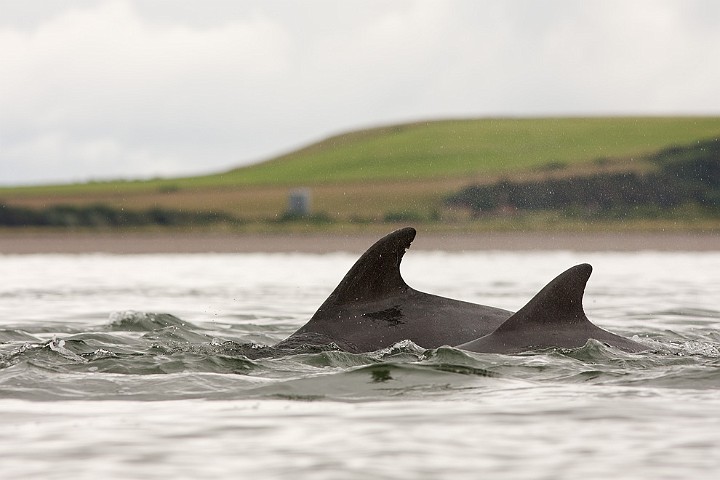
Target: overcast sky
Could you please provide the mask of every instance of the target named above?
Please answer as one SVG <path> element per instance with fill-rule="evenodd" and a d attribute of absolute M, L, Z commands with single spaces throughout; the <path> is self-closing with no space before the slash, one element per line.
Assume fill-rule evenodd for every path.
<path fill-rule="evenodd" d="M 318 1 L 92 0 L 82 1 L 26 0 L 0 2 L 0 185 L 116 178 L 139 178 L 213 172 L 264 159 L 342 131 L 403 121 L 453 117 L 635 114 L 720 114 L 720 4 L 717 0 L 517 1 L 447 1 L 339 0 Z"/>

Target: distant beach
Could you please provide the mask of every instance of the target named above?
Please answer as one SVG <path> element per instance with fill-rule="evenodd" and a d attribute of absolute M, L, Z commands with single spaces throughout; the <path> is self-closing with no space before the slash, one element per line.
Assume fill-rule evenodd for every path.
<path fill-rule="evenodd" d="M 249 233 L 177 232 L 158 233 L 116 232 L 52 232 L 0 231 L 0 254 L 70 254 L 93 253 L 128 254 L 175 253 L 292 253 L 323 253 L 343 251 L 361 253 L 384 234 L 370 233 L 255 234 Z M 420 229 L 411 249 L 416 250 L 470 251 L 495 250 L 526 251 L 537 250 L 604 251 L 720 251 L 720 233 L 672 233 L 616 232 L 609 233 L 537 232 L 442 233 L 431 232 L 425 233 Z"/>

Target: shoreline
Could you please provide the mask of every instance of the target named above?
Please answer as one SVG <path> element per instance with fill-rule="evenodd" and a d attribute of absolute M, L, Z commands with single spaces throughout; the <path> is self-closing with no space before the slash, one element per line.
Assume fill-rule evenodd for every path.
<path fill-rule="evenodd" d="M 89 253 L 134 254 L 245 253 L 319 253 L 341 252 L 361 253 L 386 233 L 340 233 L 278 234 L 187 232 L 15 232 L 0 232 L 0 254 L 85 254 Z M 644 232 L 538 232 L 424 233 L 420 230 L 412 245 L 412 250 L 447 251 L 453 252 L 498 250 L 519 251 L 567 250 L 572 251 L 686 251 L 691 252 L 720 251 L 720 233 L 670 232 L 666 233 Z"/>

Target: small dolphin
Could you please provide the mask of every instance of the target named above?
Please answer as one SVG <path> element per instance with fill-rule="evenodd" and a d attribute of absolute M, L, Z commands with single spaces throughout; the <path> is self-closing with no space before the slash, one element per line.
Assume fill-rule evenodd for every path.
<path fill-rule="evenodd" d="M 517 353 L 530 350 L 556 347 L 563 348 L 581 348 L 591 338 L 628 352 L 638 352 L 648 349 L 641 344 L 599 328 L 587 319 L 582 303 L 585 287 L 593 268 L 588 264 L 581 264 L 570 268 L 558 276 L 548 284 L 522 308 L 489 334 L 471 342 L 458 345 L 458 348 L 474 352 L 493 353 Z"/>
<path fill-rule="evenodd" d="M 307 323 L 288 338 L 277 344 L 275 348 L 296 348 L 303 345 L 320 345 L 334 343 L 344 350 L 352 352 L 367 352 L 391 346 L 402 340 L 410 340 L 423 348 L 435 348 L 445 345 L 457 345 L 476 339 L 493 331 L 511 316 L 512 312 L 497 308 L 470 303 L 420 292 L 408 286 L 401 276 L 400 265 L 404 254 L 416 235 L 415 229 L 409 227 L 392 232 L 378 241 L 361 256 L 335 289 Z"/>

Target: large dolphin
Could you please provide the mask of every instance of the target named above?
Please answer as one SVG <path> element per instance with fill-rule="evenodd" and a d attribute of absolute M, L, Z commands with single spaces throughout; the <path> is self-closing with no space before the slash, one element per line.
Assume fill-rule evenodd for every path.
<path fill-rule="evenodd" d="M 629 352 L 637 352 L 648 349 L 641 344 L 601 329 L 589 321 L 584 311 L 582 302 L 586 284 L 593 269 L 589 264 L 581 264 L 570 268 L 558 276 L 548 284 L 522 308 L 489 334 L 473 341 L 458 345 L 458 348 L 476 352 L 497 353 L 517 353 L 530 350 L 556 347 L 565 348 L 583 347 L 590 338 Z"/>
<path fill-rule="evenodd" d="M 391 346 L 400 341 L 407 339 L 424 348 L 435 348 L 445 345 L 458 345 L 483 336 L 491 332 L 511 316 L 512 312 L 487 306 L 479 305 L 420 292 L 408 286 L 401 276 L 400 265 L 404 254 L 416 235 L 415 229 L 409 227 L 392 232 L 378 241 L 361 256 L 335 289 L 306 324 L 285 340 L 277 344 L 275 348 L 294 348 L 304 345 L 321 345 L 333 342 L 344 350 L 352 352 L 367 352 Z"/>

